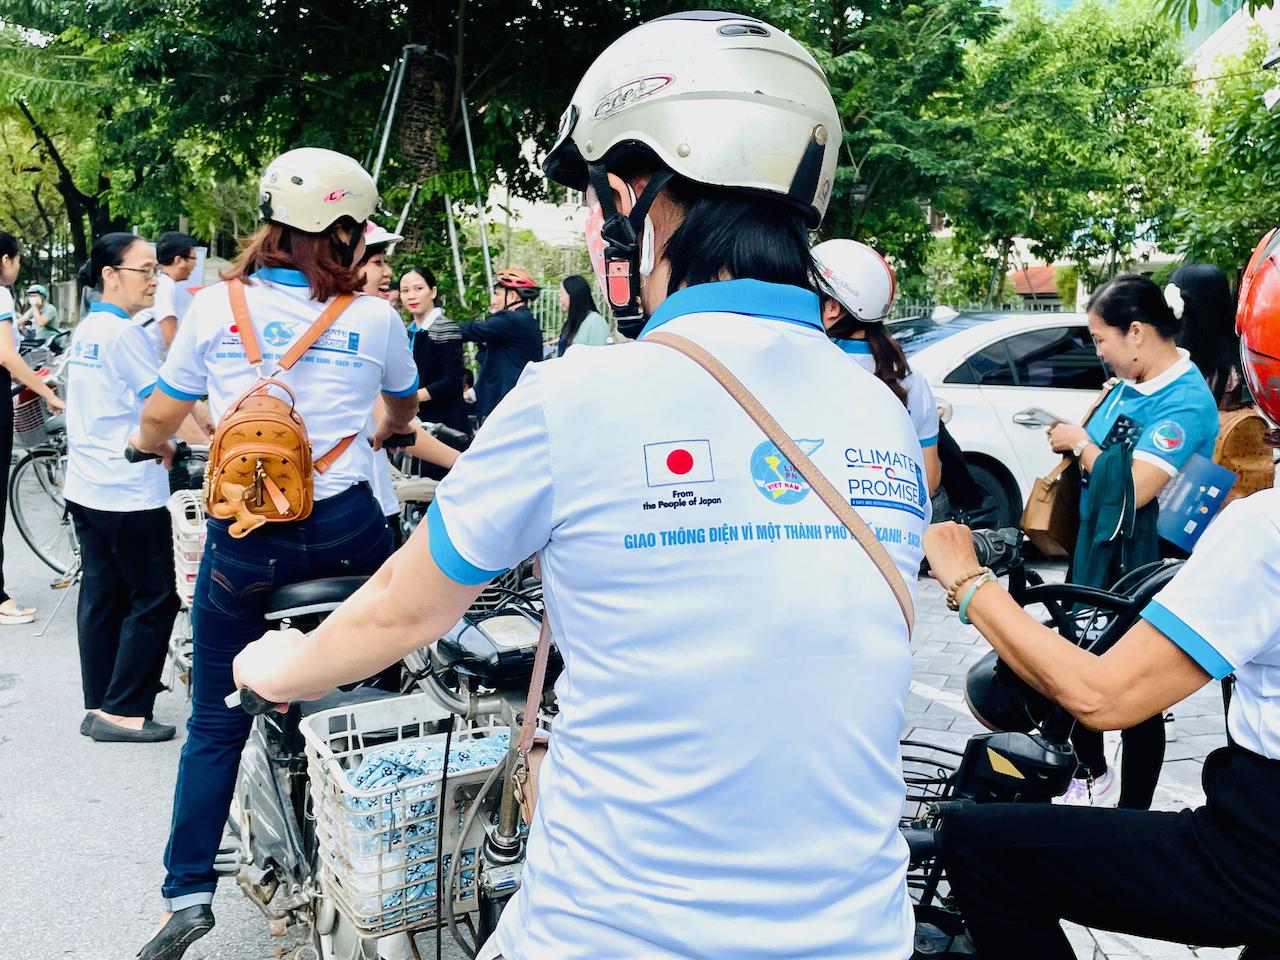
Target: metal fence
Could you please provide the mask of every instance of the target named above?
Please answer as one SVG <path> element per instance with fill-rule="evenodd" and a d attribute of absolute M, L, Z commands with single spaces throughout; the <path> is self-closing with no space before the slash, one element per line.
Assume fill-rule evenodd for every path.
<path fill-rule="evenodd" d="M 1065 309 L 1062 303 L 1057 301 L 1027 301 L 1017 304 L 1005 304 L 997 306 L 978 302 L 962 303 L 958 302 L 941 304 L 932 300 L 926 299 L 918 300 L 900 299 L 895 302 L 890 318 L 890 322 L 929 316 L 937 306 L 945 306 L 960 312 L 974 311 L 981 312 L 1061 312 Z"/>

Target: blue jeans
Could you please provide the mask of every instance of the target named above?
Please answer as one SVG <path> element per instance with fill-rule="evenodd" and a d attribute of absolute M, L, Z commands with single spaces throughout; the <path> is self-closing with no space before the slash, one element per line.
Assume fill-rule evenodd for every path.
<path fill-rule="evenodd" d="M 191 615 L 194 639 L 192 711 L 178 771 L 170 835 L 165 855 L 167 875 L 161 891 L 171 911 L 211 901 L 218 880 L 213 867 L 236 782 L 240 756 L 251 727 L 251 718 L 239 708 L 226 708 L 224 698 L 234 690 L 232 663 L 239 651 L 270 629 L 264 615 L 272 591 L 291 584 L 319 578 L 373 573 L 391 553 L 391 532 L 367 485 L 361 484 L 315 504 L 311 516 L 296 524 L 267 524 L 240 540 L 229 537 L 227 521 L 209 520 L 206 548 L 198 575 Z"/>

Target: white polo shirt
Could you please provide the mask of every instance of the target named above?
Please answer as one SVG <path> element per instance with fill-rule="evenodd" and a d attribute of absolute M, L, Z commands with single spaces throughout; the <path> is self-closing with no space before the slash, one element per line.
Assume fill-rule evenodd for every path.
<path fill-rule="evenodd" d="M 64 493 L 67 500 L 92 509 L 116 513 L 163 508 L 169 496 L 168 474 L 158 462 L 130 463 L 123 458 L 130 435 L 138 429 L 143 401 L 152 392 L 160 362 L 145 331 L 131 322 L 129 315 L 120 307 L 97 301 L 74 329 L 67 364 L 67 407 L 68 459 Z"/>
<path fill-rule="evenodd" d="M 311 299 L 306 278 L 299 271 L 277 268 L 260 270 L 246 287 L 246 300 L 265 361 L 263 372 L 284 382 L 297 396 L 297 409 L 305 423 L 315 458 L 325 455 L 347 436 L 363 434 L 378 391 L 397 397 L 410 396 L 418 389 L 418 379 L 404 325 L 386 299 L 361 294 L 289 371 L 277 371 L 275 364 L 321 313 L 325 305 Z M 218 283 L 197 292 L 160 371 L 157 388 L 175 398 L 191 401 L 207 395 L 215 423 L 257 378 L 247 361 L 232 313 L 226 283 Z M 353 442 L 326 473 L 314 475 L 316 500 L 335 496 L 358 482 L 374 482 L 375 453 L 366 441 Z"/>
<path fill-rule="evenodd" d="M 911 371 L 901 384 L 907 393 L 906 406 L 922 448 L 936 445 L 939 437 L 939 418 L 936 401 L 928 380 Z M 861 367 L 874 375 L 875 359 L 870 346 L 865 340 L 844 339 L 832 341 Z"/>
<path fill-rule="evenodd" d="M 864 552 L 747 415 L 706 372 L 668 347 L 640 342 L 613 351 L 572 350 L 554 364 L 531 364 L 439 487 L 428 517 L 431 553 L 443 572 L 460 583 L 480 583 L 540 550 L 544 596 L 566 669 L 555 686 L 559 704 L 520 890 L 500 921 L 498 941 L 506 960 L 834 957 L 901 960 L 911 953 L 913 922 L 905 885 L 907 850 L 897 828 L 904 797 L 899 750 L 911 667 L 907 628 L 892 593 Z M 695 285 L 670 296 L 648 325 L 690 337 L 722 360 L 753 392 L 878 533 L 909 583 L 915 584 L 929 508 L 920 447 L 904 406 L 883 383 L 851 366 L 821 327 L 817 297 L 807 290 L 748 279 Z"/>
<path fill-rule="evenodd" d="M 11 335 L 17 350 L 21 347 L 21 336 L 17 330 L 15 306 L 11 291 L 8 287 L 0 286 L 0 323 L 6 322 L 10 324 Z"/>
<path fill-rule="evenodd" d="M 1141 616 L 1172 640 L 1216 680 L 1235 673 L 1236 681 L 1228 718 L 1230 735 L 1240 746 L 1269 759 L 1280 760 L 1280 489 L 1267 489 L 1230 503 L 1205 531 L 1185 565 L 1145 609 Z"/>
<path fill-rule="evenodd" d="M 164 341 L 161 325 L 163 319 L 171 316 L 180 322 L 182 318 L 178 313 L 175 299 L 177 291 L 176 282 L 163 272 L 158 277 L 153 307 L 144 309 L 133 316 L 133 321 L 144 328 L 155 347 L 158 356 L 163 359 L 167 354 L 168 348 Z"/>

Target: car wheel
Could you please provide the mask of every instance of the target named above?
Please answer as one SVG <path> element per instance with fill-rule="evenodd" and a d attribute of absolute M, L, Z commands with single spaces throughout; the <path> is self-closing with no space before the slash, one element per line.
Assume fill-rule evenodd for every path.
<path fill-rule="evenodd" d="M 983 507 L 978 510 L 969 512 L 966 519 L 972 528 L 1001 528 L 1017 526 L 1021 518 L 1021 501 L 1009 478 L 997 474 L 994 468 L 968 459 L 968 465 L 974 480 L 983 491 L 984 497 Z"/>

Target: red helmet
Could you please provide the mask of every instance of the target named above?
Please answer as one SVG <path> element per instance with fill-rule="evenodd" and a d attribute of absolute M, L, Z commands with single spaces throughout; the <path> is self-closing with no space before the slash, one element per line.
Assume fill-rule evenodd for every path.
<path fill-rule="evenodd" d="M 1237 316 L 1237 332 L 1241 339 L 1242 368 L 1249 388 L 1261 412 L 1274 424 L 1280 424 L 1280 229 L 1273 229 L 1259 243 L 1246 269 L 1241 283 Z"/>
<path fill-rule="evenodd" d="M 540 286 L 527 271 L 517 268 L 510 267 L 499 270 L 495 277 L 495 286 L 514 290 L 519 293 L 521 297 L 527 300 L 536 299 L 540 292 Z"/>

